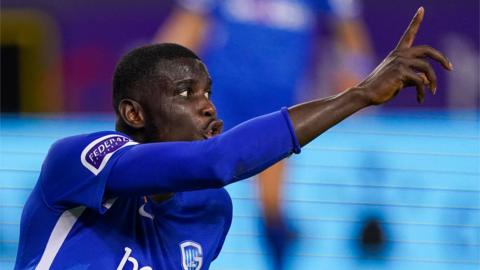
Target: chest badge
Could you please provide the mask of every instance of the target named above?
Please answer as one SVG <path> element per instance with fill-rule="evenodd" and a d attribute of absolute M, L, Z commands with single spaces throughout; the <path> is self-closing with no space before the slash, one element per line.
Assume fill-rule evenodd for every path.
<path fill-rule="evenodd" d="M 193 241 L 185 241 L 180 244 L 181 253 L 182 257 L 182 262 L 183 270 L 200 270 L 202 266 L 203 262 L 203 253 L 201 245 Z"/>

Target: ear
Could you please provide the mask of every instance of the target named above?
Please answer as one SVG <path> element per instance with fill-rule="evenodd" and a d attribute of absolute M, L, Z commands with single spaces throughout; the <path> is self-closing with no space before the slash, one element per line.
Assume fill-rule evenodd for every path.
<path fill-rule="evenodd" d="M 124 122 L 125 123 L 129 126 L 135 129 L 143 128 L 145 125 L 145 114 L 143 109 L 141 105 L 137 102 L 133 100 L 129 99 L 122 99 L 118 105 L 119 113 Z"/>

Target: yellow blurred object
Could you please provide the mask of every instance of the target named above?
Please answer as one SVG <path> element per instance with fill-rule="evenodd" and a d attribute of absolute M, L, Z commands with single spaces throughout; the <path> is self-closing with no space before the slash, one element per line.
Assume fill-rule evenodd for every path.
<path fill-rule="evenodd" d="M 1 38 L 1 46 L 10 46 L 17 47 L 19 51 L 19 68 L 20 112 L 58 112 L 62 110 L 63 106 L 63 101 L 61 88 L 62 84 L 59 32 L 56 23 L 49 15 L 37 10 L 15 9 L 4 9 L 0 18 L 1 30 L 0 36 Z"/>

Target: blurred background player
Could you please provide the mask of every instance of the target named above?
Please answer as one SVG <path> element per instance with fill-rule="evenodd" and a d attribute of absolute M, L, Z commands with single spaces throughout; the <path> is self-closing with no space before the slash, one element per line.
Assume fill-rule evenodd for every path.
<path fill-rule="evenodd" d="M 223 90 L 216 92 L 212 97 L 227 129 L 253 117 L 272 111 L 279 107 L 293 105 L 298 96 L 309 96 L 309 94 L 295 92 L 302 85 L 309 84 L 307 78 L 315 63 L 314 51 L 317 46 L 319 32 L 326 28 L 331 34 L 334 51 L 329 51 L 337 68 L 329 86 L 322 89 L 345 89 L 357 83 L 371 68 L 371 50 L 359 13 L 358 1 L 338 0 L 178 0 L 176 7 L 157 33 L 155 42 L 172 42 L 184 45 L 201 55 L 215 80 L 214 88 Z M 285 167 L 284 162 L 280 162 L 259 175 L 259 192 L 264 218 L 263 223 L 268 244 L 273 256 L 273 269 L 281 269 L 288 246 L 295 237 L 295 233 L 288 226 L 281 205 L 282 183 Z"/>

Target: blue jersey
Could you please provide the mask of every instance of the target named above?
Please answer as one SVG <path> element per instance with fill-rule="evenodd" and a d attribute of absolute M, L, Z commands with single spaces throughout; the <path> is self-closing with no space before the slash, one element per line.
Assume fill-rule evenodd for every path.
<path fill-rule="evenodd" d="M 211 28 L 206 40 L 205 51 L 202 57 L 214 80 L 212 97 L 220 115 L 224 120 L 227 129 L 247 119 L 273 111 L 280 107 L 293 105 L 297 88 L 311 62 L 320 18 L 327 18 L 333 16 L 337 18 L 352 18 L 357 16 L 358 9 L 354 1 L 336 0 L 177 0 L 184 8 L 209 17 Z"/>
<path fill-rule="evenodd" d="M 37 183 L 24 208 L 22 216 L 19 247 L 15 269 L 178 269 L 191 270 L 208 269 L 211 262 L 218 256 L 231 223 L 232 209 L 230 197 L 222 187 L 228 184 L 251 176 L 293 153 L 300 151 L 287 111 L 284 110 L 254 119 L 209 140 L 190 142 L 174 142 L 137 144 L 124 134 L 113 132 L 100 132 L 69 137 L 56 142 L 51 148 L 45 160 Z M 173 193 L 173 197 L 159 203 L 150 200 L 147 195 Z"/>

